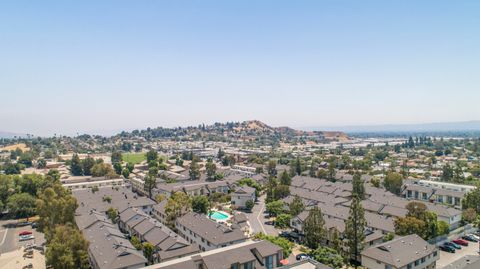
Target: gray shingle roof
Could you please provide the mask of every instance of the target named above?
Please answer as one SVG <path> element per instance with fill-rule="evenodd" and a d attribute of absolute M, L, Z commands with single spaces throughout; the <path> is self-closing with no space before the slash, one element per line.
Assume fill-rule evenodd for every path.
<path fill-rule="evenodd" d="M 395 266 L 396 268 L 400 268 L 421 258 L 427 256 L 437 249 L 435 246 L 430 244 L 418 236 L 416 235 L 410 235 L 398 238 L 393 240 L 367 249 L 361 252 L 362 256 L 366 256 L 378 261 Z"/>
<path fill-rule="evenodd" d="M 210 242 L 216 245 L 219 245 L 235 241 L 244 240 L 247 238 L 241 230 L 231 229 L 210 219 L 206 216 L 202 214 L 198 214 L 193 212 L 190 212 L 177 219 L 177 223 L 183 226 Z"/>

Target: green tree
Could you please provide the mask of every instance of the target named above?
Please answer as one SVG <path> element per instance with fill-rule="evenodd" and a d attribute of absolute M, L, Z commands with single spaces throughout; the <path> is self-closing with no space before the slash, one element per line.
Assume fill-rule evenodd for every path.
<path fill-rule="evenodd" d="M 361 174 L 357 173 L 355 173 L 353 177 L 352 186 L 352 193 L 353 195 L 357 195 L 361 200 L 364 200 L 365 198 L 365 187 L 362 180 L 361 179 Z"/>
<path fill-rule="evenodd" d="M 447 182 L 451 182 L 453 180 L 454 176 L 454 171 L 452 167 L 451 167 L 448 163 L 443 166 L 441 180 Z"/>
<path fill-rule="evenodd" d="M 70 172 L 75 176 L 81 176 L 83 173 L 81 162 L 79 158 L 78 154 L 74 154 L 71 160 L 70 168 Z"/>
<path fill-rule="evenodd" d="M 123 168 L 121 164 L 122 163 L 117 163 L 119 162 L 113 164 L 113 166 L 114 170 L 117 175 L 121 175 L 122 173 Z"/>
<path fill-rule="evenodd" d="M 384 185 L 386 189 L 386 190 L 398 195 L 400 194 L 402 185 L 403 185 L 403 176 L 400 174 L 396 172 L 388 172 L 384 180 Z"/>
<path fill-rule="evenodd" d="M 301 175 L 302 173 L 302 165 L 299 157 L 297 157 L 297 158 L 291 161 L 290 168 L 290 172 L 292 176 L 295 175 Z"/>
<path fill-rule="evenodd" d="M 293 246 L 294 248 L 294 243 L 291 242 L 283 237 L 266 235 L 262 233 L 261 233 L 254 235 L 254 239 L 257 239 L 266 240 L 282 248 L 283 256 L 284 257 L 289 257 L 292 252 Z"/>
<path fill-rule="evenodd" d="M 464 210 L 463 209 L 462 216 L 462 220 L 468 223 L 473 223 L 477 218 L 477 212 L 472 208 L 468 208 Z"/>
<path fill-rule="evenodd" d="M 200 196 L 194 196 L 192 199 L 192 210 L 197 213 L 200 213 L 207 214 L 210 208 L 210 202 L 207 197 L 203 195 L 198 195 Z"/>
<path fill-rule="evenodd" d="M 132 163 L 130 162 L 126 164 L 126 167 L 129 171 L 131 174 L 133 172 L 134 168 L 135 165 Z"/>
<path fill-rule="evenodd" d="M 212 159 L 210 157 L 207 161 L 206 166 L 206 171 L 207 179 L 211 181 L 213 181 L 215 180 L 216 170 L 216 166 Z"/>
<path fill-rule="evenodd" d="M 251 212 L 252 208 L 253 210 L 254 205 L 254 201 L 252 200 L 247 200 L 245 204 L 245 208 L 247 212 Z"/>
<path fill-rule="evenodd" d="M 37 162 L 37 168 L 40 169 L 44 169 L 46 167 L 47 163 L 45 159 L 41 158 L 42 159 L 38 159 Z"/>
<path fill-rule="evenodd" d="M 95 164 L 95 160 L 91 157 L 87 157 L 81 162 L 83 173 L 83 174 L 88 176 L 92 175 L 92 169 Z"/>
<path fill-rule="evenodd" d="M 191 162 L 189 169 L 189 172 L 190 180 L 198 180 L 200 177 L 200 171 L 198 163 L 195 157 Z"/>
<path fill-rule="evenodd" d="M 278 201 L 273 201 L 269 203 L 266 204 L 266 211 L 272 216 L 276 216 L 284 212 L 284 205 L 283 201 L 277 200 Z"/>
<path fill-rule="evenodd" d="M 297 195 L 296 194 L 293 198 L 292 202 L 289 205 L 289 211 L 292 216 L 296 216 L 302 212 L 304 212 L 303 211 L 305 207 L 303 202 L 301 198 Z"/>
<path fill-rule="evenodd" d="M 331 267 L 334 269 L 338 269 L 343 268 L 344 264 L 343 258 L 342 257 L 335 249 L 327 247 L 320 247 L 310 252 L 310 256 L 317 261 L 321 263 Z"/>
<path fill-rule="evenodd" d="M 49 240 L 51 234 L 58 225 L 70 224 L 74 224 L 74 214 L 77 207 L 78 206 L 76 200 L 60 183 L 55 183 L 52 187 L 48 187 L 40 193 L 36 202 L 36 210 L 39 217 L 38 224 L 39 230 L 45 233 L 47 240 Z"/>
<path fill-rule="evenodd" d="M 276 200 L 275 192 L 278 184 L 276 179 L 274 176 L 270 176 L 266 185 L 266 202 L 268 203 L 273 201 Z"/>
<path fill-rule="evenodd" d="M 51 240 L 49 241 L 46 253 L 46 264 L 52 266 L 53 268 L 72 269 L 86 269 L 90 267 L 88 256 L 88 247 L 89 243 L 83 237 L 80 231 L 76 229 L 71 225 L 59 225 L 54 229 Z"/>
<path fill-rule="evenodd" d="M 277 172 L 276 168 L 276 164 L 277 164 L 275 160 L 269 160 L 269 162 L 267 164 L 267 171 L 268 175 L 272 177 L 276 176 Z"/>
<path fill-rule="evenodd" d="M 476 210 L 477 214 L 480 214 L 480 188 L 478 185 L 476 188 L 466 194 L 463 199 L 462 204 L 463 209 L 472 208 Z"/>
<path fill-rule="evenodd" d="M 406 216 L 408 217 L 400 217 L 398 218 L 394 221 L 395 233 L 399 235 L 403 235 L 416 234 L 422 237 L 424 237 L 425 227 L 425 222 L 422 220 L 418 219 L 414 217 L 410 217 Z"/>
<path fill-rule="evenodd" d="M 175 225 L 176 218 L 181 216 L 189 211 L 191 207 L 191 201 L 188 195 L 183 192 L 174 192 L 168 200 L 165 209 L 167 224 L 171 229 L 175 229 Z"/>
<path fill-rule="evenodd" d="M 236 183 L 240 186 L 242 186 L 246 185 L 250 187 L 255 188 L 255 193 L 256 197 L 259 197 L 260 191 L 262 190 L 262 186 L 257 182 L 251 178 L 244 178 L 239 181 Z"/>
<path fill-rule="evenodd" d="M 395 234 L 390 232 L 391 233 L 387 233 L 383 238 L 383 242 L 385 242 L 393 240 L 395 236 Z"/>
<path fill-rule="evenodd" d="M 335 181 L 336 169 L 335 171 L 336 165 L 334 160 L 330 160 L 328 166 L 328 171 L 327 175 L 328 179 L 329 180 L 334 182 Z"/>
<path fill-rule="evenodd" d="M 380 186 L 380 180 L 377 178 L 372 178 L 370 182 L 371 183 L 373 187 L 379 188 Z"/>
<path fill-rule="evenodd" d="M 274 199 L 277 200 L 285 198 L 289 196 L 290 194 L 290 190 L 288 185 L 279 185 L 275 187 L 274 194 Z"/>
<path fill-rule="evenodd" d="M 151 163 L 149 162 L 154 161 L 156 162 L 158 158 L 158 152 L 152 149 L 150 150 L 146 153 L 146 157 L 147 163 Z"/>
<path fill-rule="evenodd" d="M 115 178 L 117 176 L 111 165 L 101 162 L 103 163 L 97 163 L 91 168 L 92 176 L 97 177 Z"/>
<path fill-rule="evenodd" d="M 280 177 L 280 181 L 279 179 L 281 185 L 283 185 L 290 186 L 291 184 L 291 178 L 289 174 L 289 172 L 288 174 L 285 170 L 281 173 Z"/>
<path fill-rule="evenodd" d="M 17 161 L 18 164 L 21 164 L 25 166 L 26 167 L 32 167 L 33 165 L 33 156 L 31 152 L 25 152 L 23 153 L 22 153 Z"/>
<path fill-rule="evenodd" d="M 360 202 L 361 201 L 357 196 L 353 196 L 353 198 L 350 207 L 349 216 L 345 223 L 345 236 L 347 240 L 348 246 L 348 252 L 356 267 L 357 267 L 357 260 L 359 259 L 359 255 L 363 248 L 363 242 L 365 239 L 365 232 L 366 221 L 363 208 Z"/>
<path fill-rule="evenodd" d="M 147 194 L 149 198 L 152 198 L 153 192 L 153 190 L 156 186 L 156 177 L 149 174 L 147 174 L 144 178 L 144 190 Z"/>
<path fill-rule="evenodd" d="M 110 207 L 109 209 L 108 207 L 107 213 L 106 211 L 108 218 L 109 216 L 110 221 L 111 219 L 113 223 L 116 223 L 117 221 L 118 214 L 118 210 L 112 207 Z"/>
<path fill-rule="evenodd" d="M 284 229 L 289 227 L 290 225 L 291 215 L 289 214 L 285 214 L 283 213 L 278 215 L 275 221 L 275 227 L 277 228 Z"/>
<path fill-rule="evenodd" d="M 121 173 L 124 178 L 127 179 L 128 179 L 131 172 L 130 171 L 128 168 L 123 168 L 122 173 Z"/>
<path fill-rule="evenodd" d="M 18 194 L 14 194 L 8 198 L 7 203 L 7 208 L 11 211 L 9 212 L 13 214 L 18 218 L 30 217 L 35 214 L 35 210 L 36 198 L 31 195 L 27 193 L 16 193 Z"/>
<path fill-rule="evenodd" d="M 337 228 L 334 227 L 332 232 L 331 241 L 330 239 L 330 244 L 333 249 L 339 253 L 343 252 L 342 251 L 342 243 L 340 238 L 340 234 Z"/>
<path fill-rule="evenodd" d="M 144 242 L 142 247 L 144 256 L 147 260 L 149 265 L 154 263 L 154 256 L 155 248 L 152 244 L 148 242 Z"/>
<path fill-rule="evenodd" d="M 114 151 L 111 156 L 111 162 L 112 164 L 121 163 L 122 161 L 122 153 L 119 151 Z"/>
<path fill-rule="evenodd" d="M 438 221 L 437 223 L 438 231 L 438 235 L 444 235 L 449 234 L 450 230 L 450 227 L 448 223 L 444 221 Z"/>
<path fill-rule="evenodd" d="M 325 222 L 322 213 L 319 207 L 315 206 L 310 210 L 305 222 L 303 229 L 304 229 L 305 241 L 306 245 L 310 248 L 315 249 L 319 246 L 320 242 L 326 238 Z"/>
<path fill-rule="evenodd" d="M 131 235 L 130 241 L 134 247 L 138 250 L 140 250 L 144 247 L 143 246 L 140 240 L 137 236 L 133 235 L 132 237 Z"/>

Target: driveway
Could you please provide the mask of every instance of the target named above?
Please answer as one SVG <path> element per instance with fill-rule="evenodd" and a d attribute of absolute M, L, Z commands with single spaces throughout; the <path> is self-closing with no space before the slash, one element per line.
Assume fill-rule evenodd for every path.
<path fill-rule="evenodd" d="M 265 211 L 265 195 L 263 195 L 258 198 L 258 201 L 253 208 L 251 213 L 245 213 L 248 219 L 251 229 L 253 233 L 259 233 L 261 232 L 268 235 L 278 235 L 278 231 L 274 227 L 273 225 L 264 224 L 270 220 L 264 216 L 266 216 Z"/>

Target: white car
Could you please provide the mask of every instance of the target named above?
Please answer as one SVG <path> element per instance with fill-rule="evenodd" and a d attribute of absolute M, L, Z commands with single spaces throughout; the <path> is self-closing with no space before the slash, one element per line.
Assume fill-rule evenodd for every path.
<path fill-rule="evenodd" d="M 478 235 L 472 234 L 468 234 L 468 236 L 470 236 L 474 238 L 479 241 L 480 241 L 480 237 Z"/>
<path fill-rule="evenodd" d="M 25 241 L 29 240 L 34 239 L 34 236 L 32 235 L 23 235 L 22 237 L 21 235 L 19 241 Z"/>

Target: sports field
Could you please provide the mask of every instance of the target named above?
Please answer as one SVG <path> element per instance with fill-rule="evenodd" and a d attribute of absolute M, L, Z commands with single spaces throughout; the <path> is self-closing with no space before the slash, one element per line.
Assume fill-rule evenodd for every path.
<path fill-rule="evenodd" d="M 126 153 L 122 154 L 122 159 L 124 162 L 136 164 L 140 163 L 146 159 L 145 153 Z"/>

